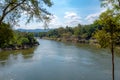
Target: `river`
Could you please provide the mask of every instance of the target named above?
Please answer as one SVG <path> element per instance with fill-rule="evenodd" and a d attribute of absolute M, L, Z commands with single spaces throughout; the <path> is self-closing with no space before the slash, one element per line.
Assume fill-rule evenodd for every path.
<path fill-rule="evenodd" d="M 39 39 L 40 45 L 37 47 L 25 50 L 11 51 L 4 51 L 0 52 L 0 80 L 111 80 L 111 55 L 108 50 L 104 49 L 99 49 L 91 46 L 85 45 L 81 45 L 69 43 L 65 43 L 48 40 L 43 40 Z M 120 57 L 116 55 L 115 56 L 115 80 L 120 80 Z"/>

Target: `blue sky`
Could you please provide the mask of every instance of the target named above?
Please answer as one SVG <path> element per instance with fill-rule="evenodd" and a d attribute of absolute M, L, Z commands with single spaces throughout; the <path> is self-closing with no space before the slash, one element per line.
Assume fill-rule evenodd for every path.
<path fill-rule="evenodd" d="M 57 15 L 59 14 L 59 16 L 64 16 L 64 12 L 71 11 L 72 13 L 72 11 L 77 13 L 82 16 L 88 16 L 86 15 L 94 13 L 100 10 L 100 4 L 99 0 L 59 0 L 61 1 L 57 0 L 53 0 L 54 4 L 52 7 L 53 8 L 50 8 L 51 13 L 53 13 Z"/>
<path fill-rule="evenodd" d="M 75 26 L 80 23 L 81 24 L 90 24 L 96 19 L 97 19 L 100 14 L 104 11 L 105 11 L 105 9 L 100 7 L 100 0 L 53 0 L 51 1 L 55 4 L 51 7 L 46 9 L 49 11 L 49 12 L 53 14 L 52 18 L 51 16 L 52 19 L 49 24 L 49 28 L 57 28 L 62 26 L 65 27 L 66 25 L 71 26 Z M 43 24 L 42 23 L 38 23 L 34 22 L 27 24 L 29 25 L 23 25 L 25 24 L 21 22 L 20 24 L 22 24 L 19 28 L 33 29 L 40 28 L 38 29 L 43 28 Z"/>

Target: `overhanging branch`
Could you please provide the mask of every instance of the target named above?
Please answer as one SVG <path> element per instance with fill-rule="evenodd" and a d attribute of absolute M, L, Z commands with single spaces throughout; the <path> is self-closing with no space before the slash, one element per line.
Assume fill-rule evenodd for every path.
<path fill-rule="evenodd" d="M 25 2 L 26 0 L 21 1 L 23 2 L 17 3 L 16 4 L 16 5 L 11 8 L 11 9 L 7 11 L 7 9 L 11 6 L 9 5 L 14 4 L 14 2 L 9 3 L 5 8 L 3 11 L 2 15 L 0 19 L 0 25 L 1 25 L 6 15 L 12 11 L 19 6 Z"/>

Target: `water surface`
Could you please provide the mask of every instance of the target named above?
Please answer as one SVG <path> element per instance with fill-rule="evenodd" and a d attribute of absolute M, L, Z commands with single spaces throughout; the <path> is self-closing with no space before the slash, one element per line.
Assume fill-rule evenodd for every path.
<path fill-rule="evenodd" d="M 70 43 L 63 43 L 54 41 L 46 40 L 39 40 L 40 44 L 38 47 L 33 48 L 25 50 L 13 51 L 4 51 L 0 52 L 0 80 L 111 80 L 111 54 L 109 54 L 108 50 L 104 49 L 97 49 L 97 48 L 86 45 L 78 45 Z M 120 80 L 120 57 L 116 55 L 115 58 L 115 76 L 116 80 Z"/>

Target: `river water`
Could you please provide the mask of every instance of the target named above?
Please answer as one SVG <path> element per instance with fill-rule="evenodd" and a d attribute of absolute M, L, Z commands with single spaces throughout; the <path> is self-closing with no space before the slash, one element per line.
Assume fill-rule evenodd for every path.
<path fill-rule="evenodd" d="M 37 47 L 25 50 L 11 51 L 4 51 L 0 52 L 0 80 L 111 80 L 111 55 L 108 50 L 104 49 L 98 49 L 94 47 L 86 45 L 81 45 L 69 43 L 65 43 L 48 40 L 40 40 L 39 38 L 40 45 Z M 116 55 L 115 58 L 115 80 L 120 80 L 120 57 Z"/>

